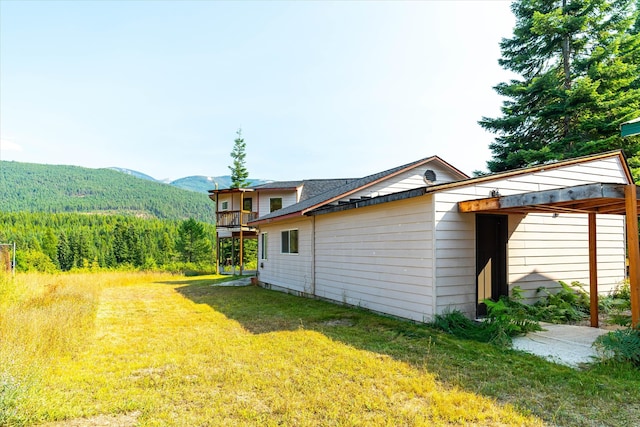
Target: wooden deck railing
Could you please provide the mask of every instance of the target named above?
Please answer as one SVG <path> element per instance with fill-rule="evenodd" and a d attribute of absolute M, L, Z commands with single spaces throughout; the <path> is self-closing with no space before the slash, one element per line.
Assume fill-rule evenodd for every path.
<path fill-rule="evenodd" d="M 224 211 L 217 213 L 217 223 L 216 223 L 218 227 L 233 227 L 246 226 L 248 222 L 258 218 L 258 212 L 242 211 Z"/>

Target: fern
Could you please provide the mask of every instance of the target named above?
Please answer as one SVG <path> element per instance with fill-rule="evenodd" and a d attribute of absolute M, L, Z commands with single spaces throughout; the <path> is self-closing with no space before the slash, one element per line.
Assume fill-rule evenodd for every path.
<path fill-rule="evenodd" d="M 637 367 L 640 367 L 640 330 L 628 328 L 610 332 L 597 338 L 594 345 L 598 351 L 605 359 L 609 359 L 623 363 L 630 363 Z"/>

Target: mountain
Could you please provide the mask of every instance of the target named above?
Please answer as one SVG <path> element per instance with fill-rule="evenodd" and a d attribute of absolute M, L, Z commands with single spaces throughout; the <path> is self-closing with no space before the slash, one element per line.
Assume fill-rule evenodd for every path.
<path fill-rule="evenodd" d="M 158 182 L 161 182 L 154 178 L 141 172 L 129 169 L 116 167 L 111 167 L 107 169 L 109 169 L 113 170 L 133 176 L 142 179 Z"/>
<path fill-rule="evenodd" d="M 138 216 L 180 220 L 190 218 L 209 223 L 215 223 L 215 207 L 207 195 L 201 192 L 189 191 L 174 186 L 161 183 L 150 177 L 138 177 L 137 173 L 125 173 L 121 171 L 109 169 L 92 169 L 75 166 L 48 165 L 7 161 L 0 161 L 0 211 L 11 212 L 27 211 L 32 212 L 53 212 L 121 213 Z"/>
<path fill-rule="evenodd" d="M 180 178 L 172 181 L 160 181 L 150 176 L 138 171 L 123 168 L 113 167 L 108 169 L 113 170 L 143 179 L 166 183 L 175 187 L 201 193 L 208 194 L 208 191 L 217 188 L 222 189 L 229 188 L 231 184 L 231 179 L 230 175 L 212 177 L 199 175 Z M 249 179 L 250 185 L 259 185 L 269 182 L 268 180 L 256 179 Z"/>
<path fill-rule="evenodd" d="M 168 184 L 184 189 L 208 194 L 208 191 L 217 188 L 221 189 L 230 188 L 231 184 L 231 177 L 227 175 L 227 176 L 210 177 L 200 176 L 191 176 L 178 179 L 171 182 Z M 249 179 L 250 185 L 257 185 L 265 183 L 270 181 L 255 179 Z"/>

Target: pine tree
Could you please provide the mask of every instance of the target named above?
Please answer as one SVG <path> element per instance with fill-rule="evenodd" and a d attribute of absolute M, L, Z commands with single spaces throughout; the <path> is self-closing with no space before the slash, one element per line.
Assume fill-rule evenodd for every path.
<path fill-rule="evenodd" d="M 231 188 L 242 188 L 246 187 L 250 184 L 247 180 L 249 173 L 245 166 L 246 148 L 246 144 L 242 138 L 241 129 L 238 129 L 237 133 L 237 137 L 234 141 L 234 146 L 231 155 L 233 161 L 233 165 L 229 167 L 231 174 Z"/>
<path fill-rule="evenodd" d="M 195 263 L 209 260 L 212 246 L 206 235 L 206 232 L 202 224 L 193 219 L 189 219 L 181 223 L 178 232 L 178 237 L 176 243 L 176 249 L 181 255 L 182 261 Z"/>
<path fill-rule="evenodd" d="M 66 232 L 61 232 L 58 239 L 57 250 L 57 257 L 59 266 L 62 271 L 67 271 L 73 268 L 73 262 L 74 264 L 73 256 Z"/>
<path fill-rule="evenodd" d="M 490 171 L 495 172 L 615 149 L 623 149 L 630 161 L 632 168 L 640 166 L 640 137 L 623 138 L 619 136 L 620 123 L 640 116 L 640 35 L 632 30 L 637 18 L 636 0 L 518 0 L 511 5 L 517 19 L 513 37 L 501 42 L 502 58 L 499 62 L 504 68 L 519 74 L 521 78 L 501 83 L 494 88 L 498 93 L 508 98 L 503 104 L 501 118 L 482 118 L 479 125 L 498 135 L 490 146 L 494 158 L 486 163 Z"/>

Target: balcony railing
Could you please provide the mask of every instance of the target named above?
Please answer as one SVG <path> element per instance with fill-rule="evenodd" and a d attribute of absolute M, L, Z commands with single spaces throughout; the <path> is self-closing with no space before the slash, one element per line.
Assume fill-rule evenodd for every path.
<path fill-rule="evenodd" d="M 225 211 L 217 213 L 217 227 L 235 227 L 246 226 L 248 222 L 257 219 L 258 215 L 258 212 L 242 211 Z"/>

